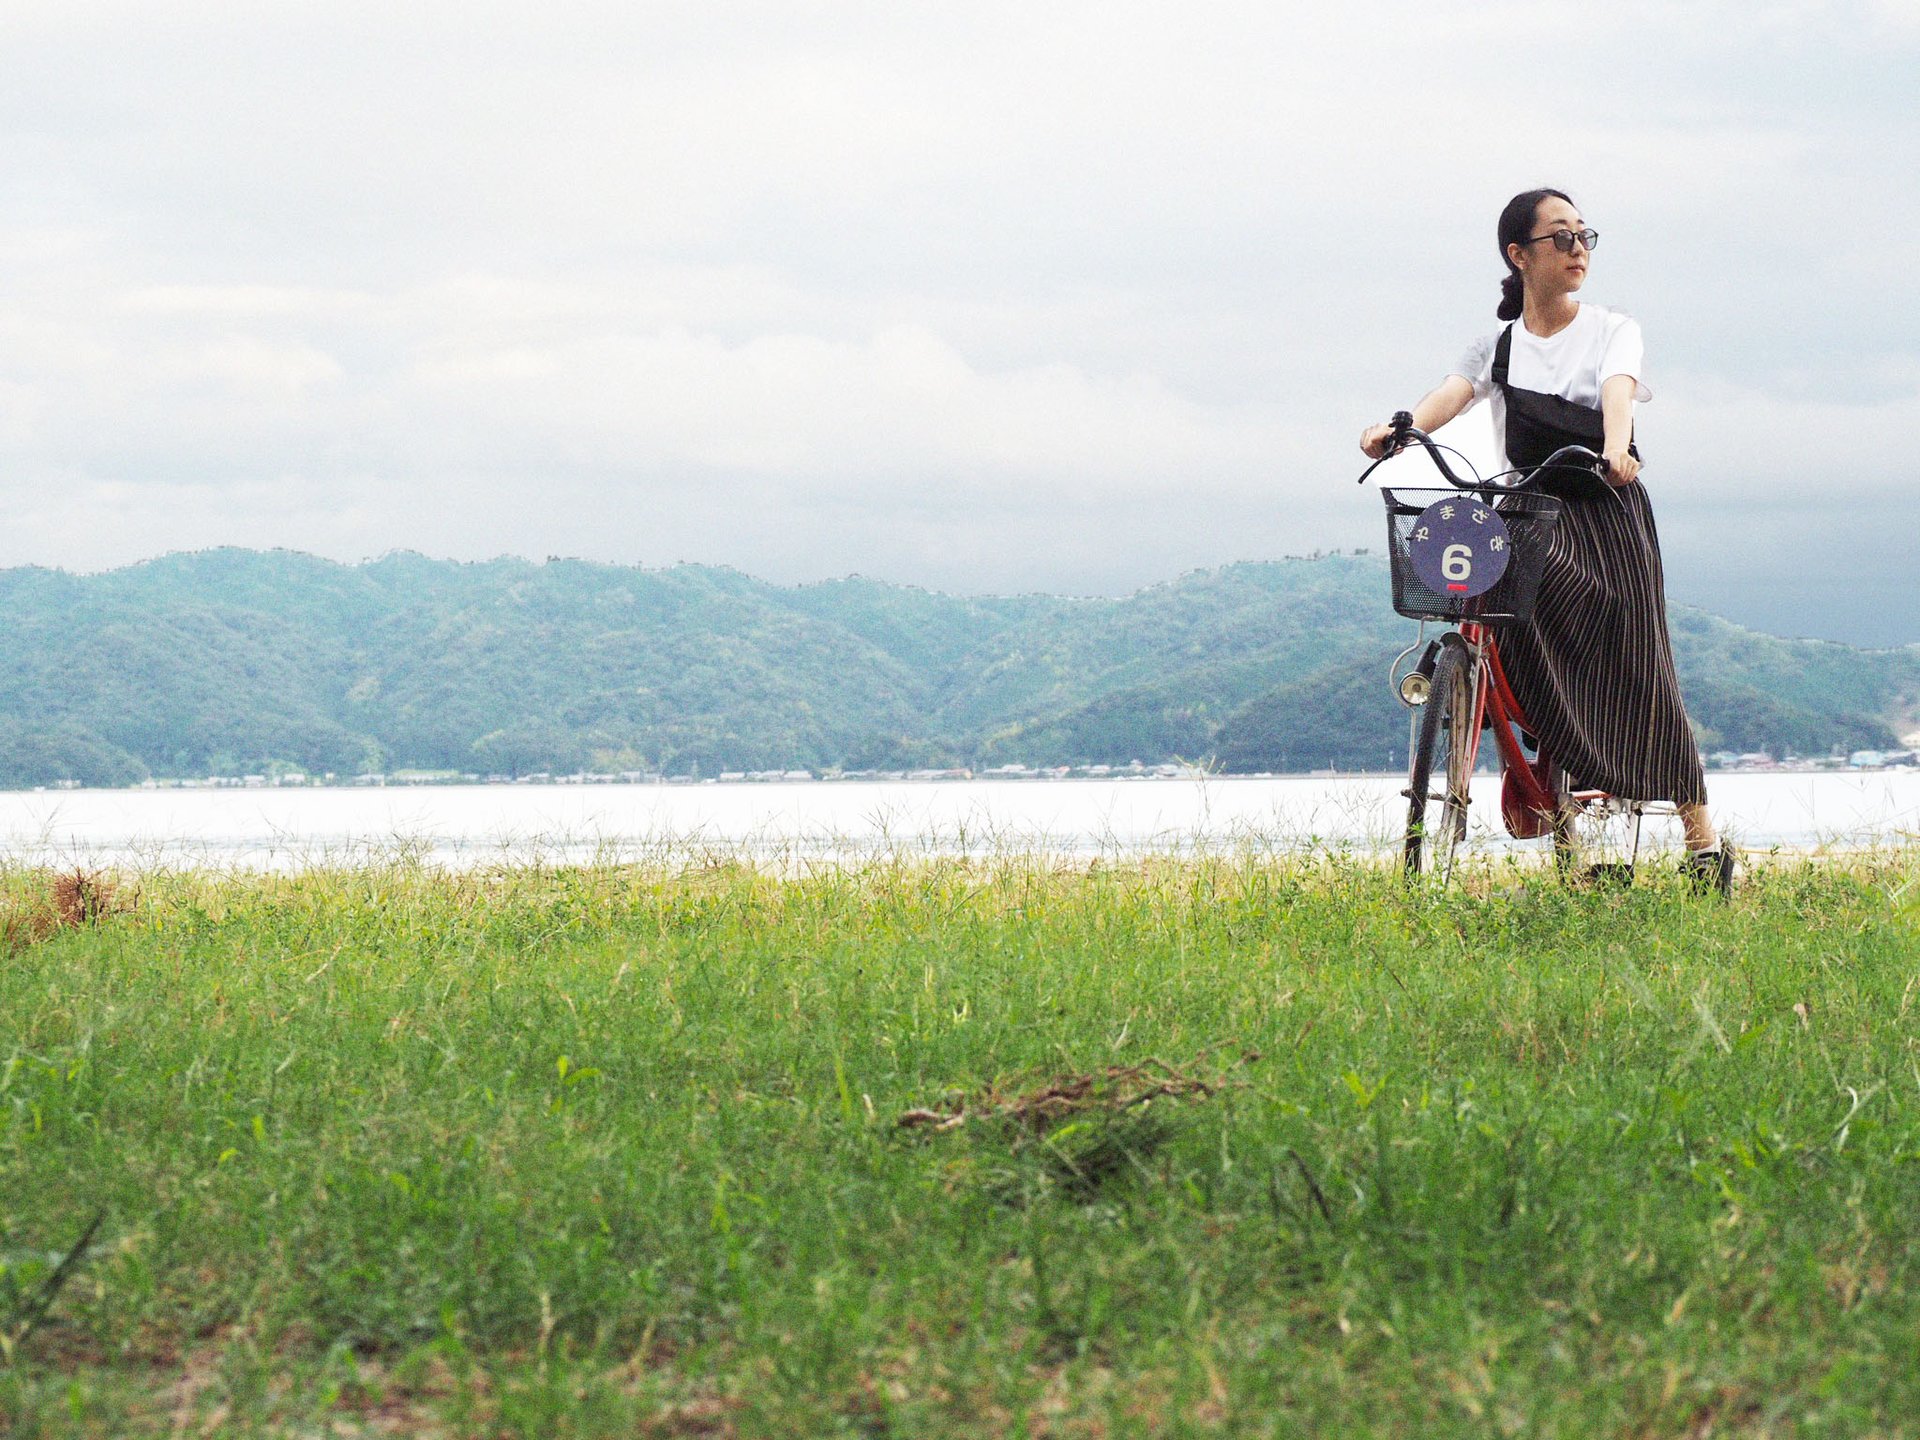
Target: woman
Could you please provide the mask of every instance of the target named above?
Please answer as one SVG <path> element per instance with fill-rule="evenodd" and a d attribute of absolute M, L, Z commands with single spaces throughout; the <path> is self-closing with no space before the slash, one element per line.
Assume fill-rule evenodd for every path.
<path fill-rule="evenodd" d="M 1576 784 L 1627 798 L 1675 802 L 1687 836 L 1686 874 L 1700 887 L 1729 892 L 1736 860 L 1708 817 L 1703 770 L 1680 697 L 1668 635 L 1658 540 L 1633 441 L 1633 406 L 1652 397 L 1642 380 L 1643 342 L 1638 324 L 1623 313 L 1577 301 L 1598 238 L 1564 192 L 1542 189 L 1515 196 L 1499 217 L 1498 242 L 1507 270 L 1497 317 L 1510 324 L 1472 346 L 1454 371 L 1412 409 L 1413 425 L 1429 433 L 1487 398 L 1507 467 L 1534 468 L 1562 444 L 1582 444 L 1604 455 L 1605 482 L 1549 474 L 1540 484 L 1567 502 L 1551 544 L 1531 624 L 1503 629 L 1499 644 L 1505 672 L 1539 742 Z M 1361 449 L 1377 460 L 1389 445 L 1391 427 L 1381 423 L 1362 432 Z"/>

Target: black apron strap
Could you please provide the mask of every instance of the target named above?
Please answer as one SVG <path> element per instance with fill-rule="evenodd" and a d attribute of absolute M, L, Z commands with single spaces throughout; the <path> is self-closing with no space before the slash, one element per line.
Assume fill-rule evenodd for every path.
<path fill-rule="evenodd" d="M 1490 377 L 1494 385 L 1504 388 L 1507 384 L 1508 379 L 1513 325 L 1511 321 L 1501 332 L 1494 351 Z"/>

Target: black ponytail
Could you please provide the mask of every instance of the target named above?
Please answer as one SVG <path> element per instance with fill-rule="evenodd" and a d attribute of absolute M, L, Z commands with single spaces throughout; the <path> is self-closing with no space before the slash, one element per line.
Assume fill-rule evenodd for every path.
<path fill-rule="evenodd" d="M 1548 198 L 1557 198 L 1572 204 L 1571 197 L 1556 189 L 1543 188 L 1520 193 L 1511 199 L 1501 213 L 1498 224 L 1498 250 L 1509 274 L 1502 279 L 1502 294 L 1496 317 L 1504 322 L 1517 319 L 1522 315 L 1524 285 L 1520 272 L 1507 255 L 1507 246 L 1529 240 L 1539 205 Z"/>
<path fill-rule="evenodd" d="M 1519 318 L 1523 312 L 1523 296 L 1524 288 L 1521 276 L 1516 272 L 1503 277 L 1501 284 L 1501 300 L 1496 313 L 1500 321 L 1511 321 Z"/>

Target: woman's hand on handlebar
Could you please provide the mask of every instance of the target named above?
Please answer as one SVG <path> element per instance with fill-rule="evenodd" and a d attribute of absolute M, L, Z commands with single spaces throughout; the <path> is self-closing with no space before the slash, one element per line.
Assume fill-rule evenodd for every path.
<path fill-rule="evenodd" d="M 1635 479 L 1641 468 L 1641 462 L 1625 447 L 1607 449 L 1603 457 L 1606 467 L 1604 478 L 1615 487 L 1625 486 Z"/>
<path fill-rule="evenodd" d="M 1389 423 L 1381 423 L 1366 428 L 1362 433 L 1360 441 L 1360 448 L 1370 459 L 1377 460 L 1385 458 L 1393 447 L 1392 442 L 1395 432 L 1395 426 Z"/>

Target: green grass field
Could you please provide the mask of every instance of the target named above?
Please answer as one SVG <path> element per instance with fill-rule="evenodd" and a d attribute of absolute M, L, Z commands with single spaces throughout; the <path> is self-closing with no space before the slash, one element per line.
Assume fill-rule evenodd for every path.
<path fill-rule="evenodd" d="M 405 865 L 281 878 L 150 875 L 126 912 L 0 954 L 0 1434 L 39 1435 L 1679 1436 L 1920 1435 L 1920 853 L 1758 868 L 1730 904 L 1692 899 L 1668 881 L 1587 893 L 1523 870 L 1481 872 L 1464 891 L 1404 893 L 1391 872 L 1359 863 L 1223 859 L 1057 871 L 1036 860 L 890 866 L 780 881 L 733 865 L 674 875 L 613 867 L 451 876 Z M 17 911 L 47 878 L 13 871 L 0 884 Z"/>

